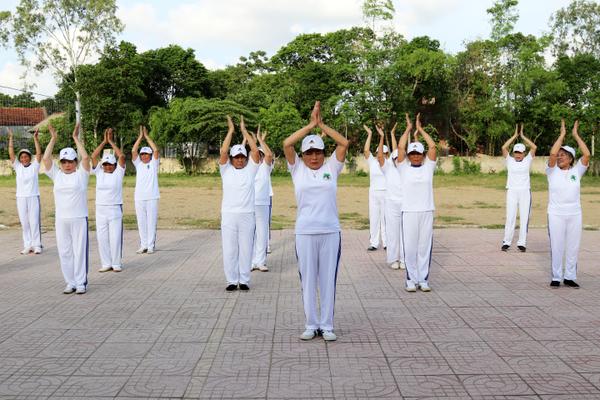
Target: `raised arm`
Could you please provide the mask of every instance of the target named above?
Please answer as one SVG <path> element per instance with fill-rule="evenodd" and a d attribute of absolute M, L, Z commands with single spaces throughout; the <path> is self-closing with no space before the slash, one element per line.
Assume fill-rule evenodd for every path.
<path fill-rule="evenodd" d="M 523 132 L 524 125 L 521 122 L 520 135 L 521 138 L 525 144 L 529 146 L 530 150 L 529 151 L 529 155 L 530 153 L 531 157 L 535 157 L 535 152 L 536 154 L 537 147 L 534 142 L 525 136 Z"/>
<path fill-rule="evenodd" d="M 411 132 L 413 128 L 413 124 L 409 117 L 408 113 L 405 113 L 406 123 L 406 128 L 399 141 L 397 146 L 398 153 L 398 157 L 396 160 L 396 164 L 403 162 L 406 157 L 406 151 L 407 143 L 410 137 Z"/>
<path fill-rule="evenodd" d="M 260 131 L 260 127 L 259 125 L 257 132 L 257 137 L 260 144 L 264 152 L 264 162 L 269 166 L 273 164 L 273 154 L 270 148 L 266 142 L 266 137 L 267 133 L 266 131 L 261 135 Z"/>
<path fill-rule="evenodd" d="M 144 125 L 143 130 L 144 137 L 147 142 L 151 148 L 153 152 L 153 156 L 154 160 L 159 158 L 159 148 L 151 138 L 148 133 L 148 131 L 146 127 Z"/>
<path fill-rule="evenodd" d="M 285 139 L 283 143 L 283 148 L 285 157 L 287 161 L 290 165 L 294 165 L 296 156 L 296 152 L 294 146 L 297 142 L 301 140 L 313 129 L 317 126 L 320 116 L 320 102 L 316 101 L 315 105 L 312 111 L 310 120 L 309 124 L 301 128 Z"/>
<path fill-rule="evenodd" d="M 108 129 L 107 128 L 104 132 L 104 134 L 103 141 L 97 146 L 90 156 L 91 158 L 92 168 L 96 168 L 100 154 L 104 148 L 108 141 L 107 138 Z"/>
<path fill-rule="evenodd" d="M 233 136 L 234 132 L 234 125 L 231 117 L 227 114 L 227 120 L 228 130 L 226 135 L 221 146 L 220 152 L 219 165 L 225 165 L 229 158 L 229 150 Z"/>
<path fill-rule="evenodd" d="M 141 124 L 140 127 L 140 131 L 138 137 L 133 145 L 132 150 L 132 161 L 136 161 L 139 156 L 138 150 L 141 143 L 144 137 L 143 128 Z"/>
<path fill-rule="evenodd" d="M 42 155 L 41 146 L 39 140 L 39 129 L 35 129 L 33 137 L 35 149 L 35 158 L 38 163 L 41 163 Z"/>
<path fill-rule="evenodd" d="M 548 160 L 548 165 L 551 169 L 556 166 L 558 153 L 564 141 L 566 134 L 566 130 L 564 118 L 561 121 L 560 135 L 555 142 L 550 151 L 550 154 Z"/>
<path fill-rule="evenodd" d="M 582 156 L 581 161 L 584 166 L 589 166 L 589 162 L 591 155 L 590 151 L 586 144 L 585 143 L 581 138 L 579 135 L 578 130 L 579 126 L 579 122 L 580 121 L 576 120 L 573 127 L 572 134 L 578 145 L 582 153 Z"/>
<path fill-rule="evenodd" d="M 318 126 L 324 133 L 335 141 L 337 146 L 335 151 L 336 157 L 339 162 L 344 162 L 345 160 L 349 142 L 345 137 L 335 130 L 324 123 L 321 117 L 320 106 L 319 107 Z"/>
<path fill-rule="evenodd" d="M 256 139 L 249 134 L 245 126 L 244 120 L 243 116 L 240 116 L 240 129 L 244 138 L 247 142 L 250 147 L 250 156 L 255 163 L 258 164 L 260 160 L 260 157 L 257 145 L 256 144 Z"/>
<path fill-rule="evenodd" d="M 74 129 L 73 134 L 73 139 L 76 145 L 77 150 L 81 157 L 80 165 L 87 171 L 90 172 L 90 158 L 83 144 L 79 138 L 79 123 L 77 123 Z"/>
<path fill-rule="evenodd" d="M 52 159 L 53 149 L 57 139 L 57 133 L 53 126 L 49 122 L 48 127 L 51 137 L 49 142 L 46 147 L 42 161 L 44 166 L 45 171 L 49 171 L 52 167 Z"/>
<path fill-rule="evenodd" d="M 397 126 L 397 122 L 393 127 L 390 133 L 390 139 L 391 147 L 391 152 L 395 151 L 398 147 L 397 138 L 396 140 L 395 131 Z"/>
<path fill-rule="evenodd" d="M 428 133 L 422 128 L 420 120 L 420 112 L 416 118 L 416 125 L 418 133 L 423 136 L 424 139 L 428 146 L 427 157 L 432 161 L 436 161 L 437 152 L 436 143 Z"/>
<path fill-rule="evenodd" d="M 364 157 L 368 160 L 370 155 L 371 155 L 370 148 L 372 136 L 372 130 L 364 124 L 363 127 L 367 133 L 367 138 L 363 149 L 363 153 Z"/>
<path fill-rule="evenodd" d="M 11 164 L 14 164 L 16 158 L 15 156 L 13 142 L 13 133 L 11 129 L 9 127 L 8 132 L 8 139 L 9 137 L 8 146 L 8 151 L 9 157 Z"/>
<path fill-rule="evenodd" d="M 384 166 L 385 160 L 383 153 L 383 148 L 385 135 L 383 130 L 380 126 L 376 125 L 376 129 L 378 133 L 380 138 L 379 143 L 377 150 L 377 159 L 381 168 Z"/>
<path fill-rule="evenodd" d="M 110 128 L 109 128 L 107 136 L 108 143 L 110 144 L 117 158 L 117 161 L 119 165 L 123 168 L 125 168 L 126 163 L 126 159 L 125 155 L 122 150 L 118 147 L 114 141 L 114 131 Z"/>
<path fill-rule="evenodd" d="M 518 124 L 515 127 L 515 131 L 513 135 L 502 145 L 502 154 L 504 158 L 508 157 L 510 153 L 509 147 L 516 139 L 519 135 L 519 131 Z"/>

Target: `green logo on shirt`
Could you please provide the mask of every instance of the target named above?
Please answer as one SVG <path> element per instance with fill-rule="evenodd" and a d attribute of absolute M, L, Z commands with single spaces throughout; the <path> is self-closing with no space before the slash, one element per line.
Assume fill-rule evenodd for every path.
<path fill-rule="evenodd" d="M 331 180 L 331 175 L 328 173 L 324 173 L 323 178 L 325 180 Z"/>
<path fill-rule="evenodd" d="M 576 176 L 575 175 L 571 175 L 570 177 L 571 181 L 576 182 L 577 180 Z"/>

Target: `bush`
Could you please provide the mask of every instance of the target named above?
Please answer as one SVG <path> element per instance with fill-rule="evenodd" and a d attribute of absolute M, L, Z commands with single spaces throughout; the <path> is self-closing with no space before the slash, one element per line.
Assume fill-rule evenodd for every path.
<path fill-rule="evenodd" d="M 464 159 L 460 157 L 453 157 L 452 161 L 453 165 L 453 175 L 462 175 L 481 174 L 481 165 L 475 161 L 471 161 Z"/>

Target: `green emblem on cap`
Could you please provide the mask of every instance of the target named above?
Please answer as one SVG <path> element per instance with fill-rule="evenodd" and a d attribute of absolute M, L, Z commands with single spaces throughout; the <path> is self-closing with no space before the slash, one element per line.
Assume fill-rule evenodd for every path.
<path fill-rule="evenodd" d="M 323 179 L 327 180 L 331 180 L 331 174 L 327 173 L 324 173 L 323 178 Z"/>

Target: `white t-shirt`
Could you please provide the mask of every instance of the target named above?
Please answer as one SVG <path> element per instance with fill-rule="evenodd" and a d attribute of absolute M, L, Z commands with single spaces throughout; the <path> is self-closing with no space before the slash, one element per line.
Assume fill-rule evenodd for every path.
<path fill-rule="evenodd" d="M 89 178 L 89 172 L 79 165 L 75 172 L 68 174 L 63 173 L 53 162 L 51 169 L 45 173 L 54 183 L 53 191 L 55 202 L 55 219 L 72 218 L 88 217 L 87 196 L 87 190 Z"/>
<path fill-rule="evenodd" d="M 159 159 L 152 158 L 148 163 L 141 162 L 141 157 L 138 157 L 133 163 L 136 169 L 136 182 L 134 199 L 137 201 L 140 200 L 152 200 L 160 198 L 158 183 Z"/>
<path fill-rule="evenodd" d="M 264 161 L 259 164 L 257 173 L 255 177 L 255 205 L 267 206 L 270 205 L 270 198 L 272 194 L 271 181 L 271 173 L 274 166 L 273 162 L 269 165 Z"/>
<path fill-rule="evenodd" d="M 255 163 L 253 159 L 249 158 L 246 167 L 237 170 L 228 159 L 227 164 L 219 165 L 220 172 L 222 179 L 223 197 L 221 211 L 223 213 L 254 213 L 255 209 L 255 178 L 259 168 L 259 164 Z"/>
<path fill-rule="evenodd" d="M 117 165 L 113 173 L 105 173 L 100 163 L 90 172 L 96 176 L 96 205 L 123 205 L 122 194 L 123 181 L 125 173 L 125 169 L 118 164 Z"/>
<path fill-rule="evenodd" d="M 397 202 L 402 202 L 403 198 L 402 182 L 400 173 L 398 169 L 394 167 L 394 162 L 388 159 L 381 168 L 383 174 L 384 174 L 386 185 L 386 194 L 385 199 Z"/>
<path fill-rule="evenodd" d="M 587 167 L 582 164 L 580 159 L 574 166 L 567 170 L 561 170 L 558 166 L 552 167 L 547 166 L 546 171 L 549 187 L 549 192 L 548 213 L 555 215 L 576 215 L 581 213 L 580 194 L 580 180 L 587 170 Z"/>
<path fill-rule="evenodd" d="M 291 173 L 294 185 L 297 204 L 297 216 L 295 228 L 295 234 L 320 234 L 340 232 L 340 227 L 337 208 L 337 179 L 344 166 L 344 162 L 339 162 L 334 154 L 317 170 L 311 170 L 296 154 L 295 163 L 291 166 L 288 162 L 288 168 Z"/>
<path fill-rule="evenodd" d="M 509 189 L 530 189 L 530 171 L 533 158 L 530 152 L 520 162 L 516 161 L 512 156 L 508 155 L 506 158 L 506 165 L 508 174 L 506 188 Z"/>
<path fill-rule="evenodd" d="M 379 164 L 378 159 L 371 154 L 369 154 L 368 163 L 369 167 L 370 179 L 370 190 L 380 191 L 382 190 L 386 190 L 386 180 Z"/>
<path fill-rule="evenodd" d="M 435 210 L 433 196 L 433 177 L 436 166 L 436 162 L 431 160 L 425 155 L 425 161 L 420 167 L 413 167 L 407 158 L 402 162 L 397 165 L 405 189 L 403 193 L 402 208 L 402 212 L 423 212 Z"/>
<path fill-rule="evenodd" d="M 40 166 L 39 162 L 34 157 L 28 167 L 23 166 L 17 158 L 12 166 L 16 174 L 16 197 L 24 197 L 39 196 L 39 190 L 38 177 Z"/>

